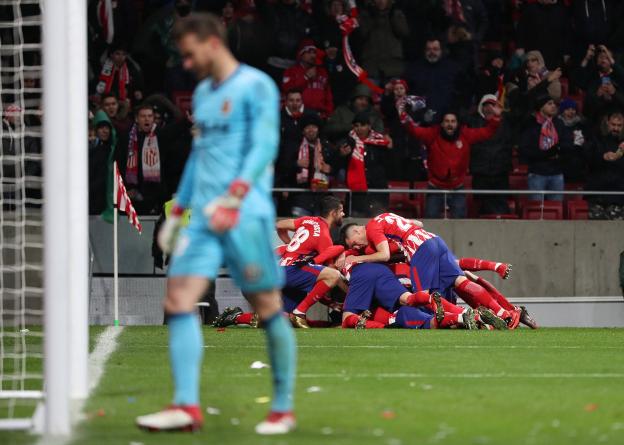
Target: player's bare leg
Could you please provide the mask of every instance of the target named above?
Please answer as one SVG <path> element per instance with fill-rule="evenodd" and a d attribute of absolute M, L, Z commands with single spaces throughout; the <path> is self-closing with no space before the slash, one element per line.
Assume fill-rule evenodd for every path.
<path fill-rule="evenodd" d="M 326 266 L 319 274 L 316 283 L 312 289 L 293 311 L 293 313 L 289 316 L 294 327 L 301 328 L 310 328 L 306 320 L 306 314 L 309 309 L 329 292 L 333 288 L 341 285 L 346 292 L 346 287 L 343 282 L 340 272 L 335 269 Z"/>
<path fill-rule="evenodd" d="M 202 411 L 199 405 L 199 381 L 203 350 L 203 339 L 199 320 L 195 310 L 195 305 L 204 294 L 209 284 L 208 279 L 197 277 L 172 277 L 167 280 L 167 293 L 164 304 L 165 310 L 168 316 L 170 360 L 174 383 L 174 396 L 172 404 L 167 408 L 156 413 L 137 417 L 136 424 L 141 428 L 151 431 L 194 431 L 200 429 L 203 423 Z"/>
<path fill-rule="evenodd" d="M 296 425 L 295 417 L 293 411 L 293 395 L 296 367 L 296 346 L 294 334 L 290 324 L 282 312 L 282 304 L 279 290 L 272 290 L 265 292 L 261 292 L 248 296 L 248 300 L 259 317 L 264 326 L 267 338 L 267 343 L 271 364 L 271 371 L 273 375 L 273 396 L 271 410 L 265 420 L 257 425 L 255 429 L 256 433 L 264 435 L 284 434 L 293 430 Z"/>

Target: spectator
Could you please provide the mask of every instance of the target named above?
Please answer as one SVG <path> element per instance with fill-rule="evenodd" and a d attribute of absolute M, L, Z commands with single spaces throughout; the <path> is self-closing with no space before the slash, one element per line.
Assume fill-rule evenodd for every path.
<path fill-rule="evenodd" d="M 389 78 L 401 76 L 404 71 L 404 58 L 402 42 L 409 34 L 409 30 L 405 16 L 399 8 L 394 7 L 394 0 L 374 0 L 370 8 L 362 11 L 359 19 L 360 27 L 355 31 L 361 42 L 361 66 L 368 72 L 370 79 L 376 79 L 379 84 Z"/>
<path fill-rule="evenodd" d="M 380 212 L 387 207 L 388 199 L 388 194 L 367 194 L 368 189 L 384 189 L 388 187 L 385 165 L 388 151 L 392 146 L 391 140 L 382 134 L 377 132 L 371 128 L 370 116 L 368 112 L 358 112 L 353 119 L 353 127 L 346 142 L 339 147 L 340 154 L 345 160 L 347 173 L 346 180 L 348 188 L 353 191 L 352 200 L 351 216 L 369 217 Z"/>
<path fill-rule="evenodd" d="M 327 71 L 319 62 L 317 53 L 318 49 L 312 40 L 307 39 L 302 41 L 298 51 L 297 59 L 298 63 L 287 69 L 284 73 L 282 87 L 283 92 L 293 89 L 301 89 L 303 97 L 303 102 L 307 109 L 316 111 L 323 117 L 329 116 L 333 110 L 333 99 Z"/>
<path fill-rule="evenodd" d="M 585 182 L 587 168 L 585 156 L 585 143 L 589 138 L 590 135 L 583 118 L 578 113 L 577 103 L 572 98 L 566 98 L 560 103 L 558 120 L 559 118 L 571 136 L 572 143 L 571 150 L 562 150 L 560 154 L 561 158 L 561 165 L 564 176 L 565 183 Z"/>
<path fill-rule="evenodd" d="M 561 67 L 571 54 L 571 22 L 568 8 L 563 0 L 538 0 L 531 2 L 523 2 L 520 19 L 517 30 L 517 53 L 521 55 L 528 51 L 537 50 L 542 53 L 547 66 Z"/>
<path fill-rule="evenodd" d="M 271 46 L 271 31 L 260 18 L 254 5 L 249 0 L 245 0 L 242 5 L 237 8 L 234 18 L 231 22 L 228 31 L 228 38 L 230 49 L 239 61 L 263 70 L 267 71 L 267 60 L 270 54 Z"/>
<path fill-rule="evenodd" d="M 226 28 L 230 26 L 234 20 L 236 7 L 235 2 L 230 0 L 231 1 L 225 1 L 221 11 L 221 20 L 223 24 Z"/>
<path fill-rule="evenodd" d="M 107 208 L 107 201 L 108 169 L 103 167 L 109 165 L 113 150 L 113 127 L 110 121 L 104 118 L 100 115 L 98 119 L 94 119 L 95 133 L 95 139 L 90 143 L 88 159 L 89 161 L 89 215 L 99 215 Z"/>
<path fill-rule="evenodd" d="M 292 179 L 296 174 L 298 151 L 301 140 L 302 129 L 301 124 L 301 120 L 305 112 L 305 108 L 300 90 L 291 90 L 286 93 L 284 107 L 281 113 L 281 121 L 280 144 L 278 157 L 276 163 L 276 169 L 275 182 L 278 187 L 294 187 L 295 185 Z"/>
<path fill-rule="evenodd" d="M 397 101 L 405 102 L 405 109 L 416 122 L 422 121 L 426 102 L 422 97 L 407 95 L 408 89 L 407 82 L 402 79 L 394 79 L 386 85 L 386 90 L 381 101 L 381 110 L 385 118 L 387 131 L 393 142 L 393 149 L 388 155 L 389 160 L 388 179 L 398 181 L 416 181 L 425 180 L 427 176 L 424 164 L 425 154 L 424 148 L 420 142 L 411 137 L 400 121 L 397 111 Z"/>
<path fill-rule="evenodd" d="M 583 55 L 582 51 L 590 45 L 601 44 L 605 45 L 608 43 L 615 17 L 615 6 L 613 2 L 609 0 L 584 0 L 572 2 L 572 12 L 574 28 L 574 36 L 575 48 L 582 52 L 574 51 L 574 55 L 578 61 Z"/>
<path fill-rule="evenodd" d="M 624 192 L 624 112 L 617 110 L 609 113 L 603 120 L 600 133 L 588 150 L 588 158 L 590 167 L 586 189 L 593 191 L 615 191 Z M 599 219 L 620 220 L 624 219 L 624 196 L 589 196 L 588 200 L 590 204 L 589 213 L 589 219 Z"/>
<path fill-rule="evenodd" d="M 171 30 L 175 21 L 180 17 L 188 15 L 192 9 L 192 0 L 175 0 L 166 4 L 149 16 L 137 33 L 133 47 L 133 52 L 137 57 L 140 64 L 144 71 L 150 73 L 150 81 L 146 89 L 151 92 L 165 90 L 169 96 L 175 91 L 191 91 L 196 83 L 192 74 L 183 70 L 181 58 L 175 42 L 171 37 Z"/>
<path fill-rule="evenodd" d="M 477 94 L 480 98 L 487 94 L 496 94 L 499 90 L 499 84 L 502 80 L 501 78 L 504 74 L 505 62 L 502 54 L 498 52 L 491 52 L 487 57 L 483 68 L 478 76 L 477 87 Z"/>
<path fill-rule="evenodd" d="M 561 84 L 560 82 L 561 72 L 560 68 L 554 71 L 559 73 L 554 77 L 548 75 L 551 73 L 547 68 L 544 62 L 544 59 L 540 51 L 534 50 L 528 52 L 526 55 L 526 63 L 525 72 L 527 76 L 533 75 L 538 77 L 540 81 L 547 79 L 549 80 L 548 91 L 549 95 L 557 102 L 561 99 Z"/>
<path fill-rule="evenodd" d="M 121 105 L 115 94 L 103 94 L 100 101 L 100 107 L 106 114 L 110 120 L 115 132 L 120 134 L 127 132 L 132 124 L 132 120 L 128 115 L 128 101 L 124 101 Z"/>
<path fill-rule="evenodd" d="M 325 55 L 325 67 L 328 73 L 334 104 L 341 104 L 347 102 L 350 93 L 356 85 L 357 79 L 347 66 L 342 51 L 342 36 L 337 19 L 337 17 L 345 13 L 345 7 L 342 0 L 333 0 L 326 3 L 322 11 L 321 20 L 321 34 L 320 39 Z"/>
<path fill-rule="evenodd" d="M 105 94 L 113 94 L 121 101 L 141 101 L 143 97 L 143 77 L 140 68 L 133 60 L 129 58 L 124 43 L 118 42 L 111 45 L 108 52 L 109 56 L 104 62 L 101 69 L 95 89 L 96 93 L 101 96 Z"/>
<path fill-rule="evenodd" d="M 557 114 L 557 106 L 551 97 L 545 95 L 538 98 L 535 104 L 535 116 L 521 135 L 519 146 L 521 154 L 528 163 L 528 190 L 537 190 L 560 191 L 564 190 L 564 179 L 561 161 L 561 152 L 565 150 L 571 150 L 571 136 L 564 126 L 561 120 L 555 118 Z M 563 197 L 559 194 L 548 194 L 544 196 L 538 194 L 530 195 L 530 199 L 537 201 L 543 199 L 561 201 Z"/>
<path fill-rule="evenodd" d="M 139 214 L 159 214 L 165 197 L 162 174 L 162 165 L 163 155 L 156 130 L 156 125 L 154 121 L 154 113 L 151 105 L 140 105 L 137 109 L 135 115 L 135 122 L 128 133 L 122 136 L 116 148 L 115 159 L 122 175 L 130 198 L 131 198 L 135 208 Z"/>
<path fill-rule="evenodd" d="M 624 85 L 624 69 L 618 64 L 615 61 L 610 50 L 601 44 L 597 47 L 590 45 L 577 73 L 577 80 L 580 86 L 586 90 L 586 95 L 584 109 L 587 117 L 597 124 L 600 121 L 605 110 L 614 106 L 620 107 L 624 106 L 624 92 L 622 89 Z M 595 58 L 595 64 L 589 63 Z"/>
<path fill-rule="evenodd" d="M 308 189 L 318 192 L 327 190 L 329 187 L 330 175 L 333 171 L 334 154 L 328 143 L 320 138 L 320 130 L 323 122 L 316 113 L 306 112 L 301 121 L 302 136 L 297 155 L 295 174 L 289 181 L 295 187 Z M 317 195 L 307 193 L 291 194 L 289 198 L 292 208 L 291 213 L 296 216 L 312 215 L 315 211 L 315 203 L 318 199 Z"/>
<path fill-rule="evenodd" d="M 256 0 L 255 3 L 262 18 L 272 32 L 273 40 L 270 47 L 271 54 L 267 61 L 268 72 L 278 83 L 281 78 L 283 71 L 296 63 L 293 59 L 297 54 L 298 45 L 306 38 L 313 39 L 317 38 L 317 29 L 311 15 L 301 9 L 295 0 L 279 0 L 272 2 L 265 0 Z"/>
<path fill-rule="evenodd" d="M 349 103 L 339 106 L 329 118 L 324 129 L 325 136 L 331 141 L 335 141 L 346 137 L 353 127 L 353 120 L 356 114 L 363 112 L 368 113 L 372 130 L 378 133 L 384 133 L 384 127 L 381 115 L 372 107 L 372 95 L 370 90 L 366 85 L 358 84 L 353 90 Z"/>
<path fill-rule="evenodd" d="M 459 71 L 455 63 L 443 55 L 442 45 L 439 39 L 428 39 L 425 45 L 424 58 L 408 66 L 407 78 L 414 92 L 419 95 L 425 97 L 427 101 L 428 111 L 425 116 L 425 122 L 439 121 L 443 113 L 452 108 L 456 100 L 458 93 L 456 89 Z"/>
<path fill-rule="evenodd" d="M 508 115 L 503 115 L 501 124 L 492 138 L 478 143 L 473 144 L 470 159 L 470 169 L 473 178 L 472 185 L 475 190 L 509 190 L 509 177 L 512 167 L 512 156 L 513 134 Z M 488 121 L 494 116 L 498 100 L 494 94 L 483 95 L 478 105 L 477 114 L 470 119 L 469 124 L 470 128 L 481 128 L 487 126 Z M 509 214 L 510 210 L 507 201 L 508 197 L 504 195 L 475 195 L 475 199 L 479 204 L 479 211 L 480 215 L 489 214 Z"/>
<path fill-rule="evenodd" d="M 16 180 L 19 176 L 20 172 L 20 165 L 19 156 L 21 153 L 20 141 L 24 137 L 20 134 L 23 130 L 23 109 L 17 104 L 9 104 L 4 108 L 2 116 L 2 127 L 0 151 L 0 183 L 1 194 L 0 199 L 15 199 L 17 191 Z"/>
<path fill-rule="evenodd" d="M 460 125 L 457 113 L 447 112 L 442 115 L 442 124 L 427 128 L 416 125 L 403 109 L 399 108 L 399 116 L 411 135 L 423 142 L 428 147 L 428 161 L 429 183 L 428 188 L 432 190 L 443 189 L 460 190 L 464 189 L 464 181 L 467 173 L 472 145 L 492 138 L 500 125 L 501 106 L 494 106 L 493 114 L 484 128 L 471 128 Z M 425 214 L 427 218 L 440 218 L 445 212 L 445 201 L 449 204 L 452 218 L 462 218 L 466 216 L 466 199 L 463 193 L 448 195 L 427 194 Z"/>

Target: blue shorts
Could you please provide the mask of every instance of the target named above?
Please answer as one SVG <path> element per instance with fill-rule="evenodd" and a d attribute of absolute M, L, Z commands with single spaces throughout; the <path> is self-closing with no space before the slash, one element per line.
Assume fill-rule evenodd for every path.
<path fill-rule="evenodd" d="M 406 288 L 402 285 L 388 267 L 382 264 L 374 263 L 363 263 L 353 267 L 350 278 L 348 291 L 345 299 L 343 312 L 360 313 L 371 308 L 374 303 L 393 313 L 399 305 L 399 299 L 402 294 L 406 292 Z"/>
<path fill-rule="evenodd" d="M 270 217 L 241 216 L 239 224 L 223 234 L 216 234 L 207 227 L 192 223 L 181 232 L 174 251 L 168 271 L 168 277 L 185 276 L 199 276 L 211 280 L 215 279 L 221 266 L 225 265 L 235 282 L 243 291 L 252 293 L 279 289 L 283 286 L 284 278 L 271 244 L 274 222 Z"/>
<path fill-rule="evenodd" d="M 432 313 L 425 309 L 407 306 L 401 306 L 396 313 L 395 323 L 397 327 L 408 329 L 430 329 L 430 323 L 434 315 Z"/>
<path fill-rule="evenodd" d="M 291 312 L 312 289 L 316 283 L 319 275 L 325 266 L 313 264 L 302 264 L 291 266 L 283 266 L 279 267 L 285 272 L 285 283 L 282 294 L 284 303 L 284 311 Z"/>
<path fill-rule="evenodd" d="M 434 290 L 439 292 L 444 296 L 452 300 L 452 289 L 458 276 L 464 276 L 463 272 L 460 268 L 454 255 L 443 240 L 439 237 L 434 237 L 424 242 L 419 248 L 413 256 L 410 262 L 410 271 L 412 284 L 414 291 L 429 290 Z"/>

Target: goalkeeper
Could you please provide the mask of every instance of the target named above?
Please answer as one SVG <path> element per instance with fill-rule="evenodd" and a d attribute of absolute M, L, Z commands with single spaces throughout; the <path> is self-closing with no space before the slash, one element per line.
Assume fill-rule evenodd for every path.
<path fill-rule="evenodd" d="M 294 429 L 293 400 L 296 354 L 295 337 L 289 322 L 283 315 L 280 295 L 283 279 L 271 243 L 275 214 L 271 196 L 273 162 L 277 153 L 279 134 L 279 93 L 273 81 L 262 72 L 239 63 L 228 49 L 225 29 L 217 17 L 206 14 L 192 14 L 177 21 L 173 31 L 186 69 L 194 71 L 200 81 L 193 95 L 194 144 L 178 189 L 175 207 L 157 237 L 164 252 L 173 252 L 169 269 L 165 309 L 169 315 L 169 349 L 175 390 L 173 404 L 163 411 L 137 418 L 137 425 L 148 430 L 196 430 L 203 424 L 199 400 L 199 379 L 203 348 L 201 331 L 194 307 L 224 263 L 262 321 L 266 331 L 274 389 L 271 410 L 266 420 L 255 426 L 258 434 L 284 434 Z M 188 227 L 180 229 L 181 215 L 189 207 L 194 215 Z"/>

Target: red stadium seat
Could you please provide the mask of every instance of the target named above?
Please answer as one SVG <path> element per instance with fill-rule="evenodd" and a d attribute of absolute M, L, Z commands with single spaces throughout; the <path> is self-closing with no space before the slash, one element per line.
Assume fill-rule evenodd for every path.
<path fill-rule="evenodd" d="M 580 200 L 567 201 L 567 218 L 571 220 L 588 220 L 588 205 L 587 201 Z"/>
<path fill-rule="evenodd" d="M 416 217 L 416 206 L 413 200 L 410 199 L 410 193 L 389 193 L 389 210 L 406 217 Z M 388 189 L 410 189 L 410 183 L 407 181 L 390 181 L 388 185 Z"/>
<path fill-rule="evenodd" d="M 563 203 L 559 201 L 544 201 L 543 206 L 541 201 L 528 201 L 523 207 L 522 218 L 527 219 L 538 220 L 542 219 L 547 220 L 559 220 L 563 219 Z"/>
<path fill-rule="evenodd" d="M 528 165 L 524 164 L 520 164 L 519 162 L 515 165 L 513 165 L 513 168 L 512 175 L 517 176 L 526 176 L 528 173 Z"/>
<path fill-rule="evenodd" d="M 565 201 L 582 200 L 583 198 L 584 183 L 566 183 L 565 186 L 565 190 L 568 191 L 576 191 L 580 192 L 578 194 L 570 195 L 565 195 Z"/>

